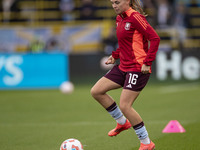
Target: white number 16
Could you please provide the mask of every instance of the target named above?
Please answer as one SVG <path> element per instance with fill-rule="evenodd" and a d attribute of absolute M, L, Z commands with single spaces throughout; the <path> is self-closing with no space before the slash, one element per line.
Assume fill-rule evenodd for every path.
<path fill-rule="evenodd" d="M 129 73 L 129 79 L 128 83 L 131 84 L 135 85 L 137 81 L 138 75 L 136 74 Z"/>

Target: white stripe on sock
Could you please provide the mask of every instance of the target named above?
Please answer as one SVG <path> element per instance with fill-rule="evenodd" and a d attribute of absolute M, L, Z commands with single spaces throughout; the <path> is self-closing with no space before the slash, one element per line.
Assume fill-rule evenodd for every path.
<path fill-rule="evenodd" d="M 117 123 L 120 123 L 118 124 L 124 125 L 126 122 L 126 118 L 123 116 L 119 117 L 121 118 L 116 119 Z"/>

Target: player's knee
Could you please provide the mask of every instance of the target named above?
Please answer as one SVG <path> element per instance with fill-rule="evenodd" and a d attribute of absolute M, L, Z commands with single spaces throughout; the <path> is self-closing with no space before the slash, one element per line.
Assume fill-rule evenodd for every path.
<path fill-rule="evenodd" d="M 92 97 L 97 98 L 99 94 L 99 91 L 94 87 L 92 87 L 90 91 L 90 92 L 92 96 Z"/>

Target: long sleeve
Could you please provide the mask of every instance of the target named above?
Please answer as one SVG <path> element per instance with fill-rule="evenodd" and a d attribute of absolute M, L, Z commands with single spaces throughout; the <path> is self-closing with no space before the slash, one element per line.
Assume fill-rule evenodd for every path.
<path fill-rule="evenodd" d="M 144 35 L 146 39 L 150 41 L 150 46 L 147 52 L 147 55 L 143 62 L 144 64 L 148 65 L 152 65 L 152 62 L 155 60 L 156 54 L 158 50 L 160 39 L 160 38 L 153 28 L 150 25 L 146 20 L 145 17 L 143 17 L 137 14 L 133 14 L 133 22 L 136 29 L 137 30 L 142 34 Z"/>
<path fill-rule="evenodd" d="M 116 59 L 120 59 L 119 58 L 120 49 L 118 48 L 117 50 L 112 52 L 112 57 Z"/>

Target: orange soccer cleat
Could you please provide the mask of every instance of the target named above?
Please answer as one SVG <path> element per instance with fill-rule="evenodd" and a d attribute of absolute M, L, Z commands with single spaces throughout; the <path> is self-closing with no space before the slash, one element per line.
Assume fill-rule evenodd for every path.
<path fill-rule="evenodd" d="M 155 149 L 155 145 L 151 140 L 151 143 L 149 144 L 145 144 L 141 143 L 139 150 L 154 150 Z"/>
<path fill-rule="evenodd" d="M 110 137 L 118 135 L 120 132 L 128 129 L 132 127 L 132 126 L 128 120 L 125 121 L 127 122 L 123 125 L 121 125 L 117 123 L 117 124 L 116 128 L 111 130 L 111 131 L 108 132 L 108 136 L 112 136 Z"/>

